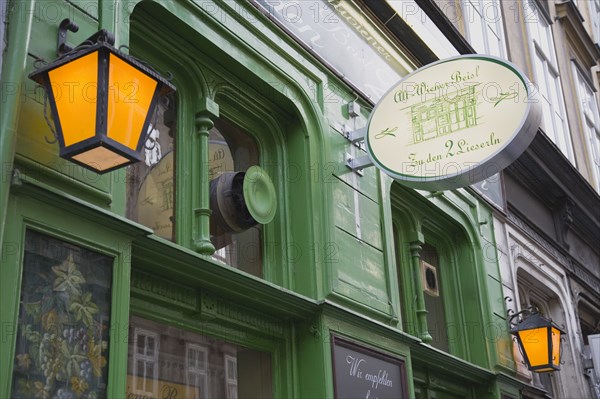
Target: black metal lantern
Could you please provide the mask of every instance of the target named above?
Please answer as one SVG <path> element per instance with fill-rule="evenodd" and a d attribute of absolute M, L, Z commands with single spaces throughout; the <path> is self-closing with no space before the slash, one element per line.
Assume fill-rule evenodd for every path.
<path fill-rule="evenodd" d="M 566 333 L 550 320 L 543 317 L 536 308 L 528 308 L 512 316 L 510 320 L 518 317 L 518 321 L 509 332 L 515 336 L 521 352 L 529 370 L 536 372 L 551 372 L 560 370 L 561 354 L 561 335 Z"/>
<path fill-rule="evenodd" d="M 142 160 L 141 152 L 159 97 L 175 90 L 174 86 L 155 71 L 144 65 L 134 58 L 114 48 L 114 36 L 105 30 L 97 32 L 73 50 L 65 44 L 66 30 L 77 31 L 78 27 L 67 19 L 61 23 L 59 30 L 59 54 L 63 53 L 57 60 L 33 72 L 29 77 L 45 88 L 57 139 L 60 147 L 60 156 L 98 173 L 105 173 Z"/>

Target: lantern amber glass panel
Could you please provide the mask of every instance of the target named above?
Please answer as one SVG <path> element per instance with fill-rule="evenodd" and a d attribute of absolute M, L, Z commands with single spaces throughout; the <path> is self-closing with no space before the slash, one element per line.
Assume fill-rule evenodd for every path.
<path fill-rule="evenodd" d="M 171 84 L 155 72 L 142 65 L 131 57 L 117 50 L 105 42 L 101 41 L 89 47 L 74 51 L 31 74 L 30 78 L 44 86 L 47 92 L 60 148 L 60 156 L 99 173 L 104 173 L 141 160 L 140 152 L 145 142 L 158 97 L 175 89 Z"/>
<path fill-rule="evenodd" d="M 561 330 L 551 321 L 544 318 L 538 314 L 533 314 L 515 327 L 511 331 L 516 337 L 522 353 L 529 370 L 537 372 L 548 372 L 560 370 Z"/>

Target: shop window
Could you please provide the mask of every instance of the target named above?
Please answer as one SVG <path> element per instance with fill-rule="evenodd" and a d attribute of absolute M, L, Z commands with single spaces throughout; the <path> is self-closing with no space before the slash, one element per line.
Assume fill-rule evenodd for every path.
<path fill-rule="evenodd" d="M 127 167 L 127 217 L 153 229 L 155 234 L 168 240 L 174 240 L 174 227 L 175 181 L 174 166 L 175 157 L 176 101 L 174 96 L 163 96 L 160 100 L 154 120 L 149 126 L 148 137 L 143 150 L 143 161 Z"/>
<path fill-rule="evenodd" d="M 427 313 L 427 319 L 429 332 L 432 337 L 432 346 L 449 353 L 447 324 L 444 307 L 444 299 L 440 275 L 440 263 L 438 253 L 435 247 L 425 243 L 422 248 L 421 257 L 421 279 Z"/>
<path fill-rule="evenodd" d="M 83 398 L 87 399 L 106 397 L 108 369 L 108 353 L 112 272 L 113 258 L 28 229 L 25 236 L 25 242 L 18 328 L 12 383 L 11 398 Z"/>
<path fill-rule="evenodd" d="M 146 373 L 145 378 L 151 380 L 148 386 L 152 386 L 152 391 L 145 391 L 146 397 L 161 398 L 172 398 L 235 399 L 240 398 L 267 399 L 272 398 L 272 370 L 270 354 L 247 348 L 212 337 L 144 319 L 133 315 L 130 322 L 129 357 L 127 373 L 127 395 L 145 395 L 141 392 L 136 392 L 136 383 L 140 376 L 137 355 L 140 349 L 139 342 L 140 332 L 146 337 L 152 336 L 157 342 L 152 346 L 154 366 L 151 373 Z"/>
<path fill-rule="evenodd" d="M 211 240 L 216 250 L 212 258 L 254 275 L 262 277 L 262 229 L 262 224 L 255 224 L 247 228 L 251 216 L 243 206 L 244 200 L 242 189 L 243 174 L 250 166 L 259 165 L 259 150 L 255 140 L 248 132 L 224 118 L 217 118 L 209 134 L 209 160 L 208 164 L 212 215 L 210 224 Z M 175 242 L 175 208 L 176 194 L 175 157 L 176 117 L 177 109 L 175 96 L 168 96 L 161 99 L 155 118 L 149 128 L 149 135 L 143 151 L 144 160 L 127 168 L 127 217 L 153 229 L 155 235 Z M 237 206 L 230 213 L 219 211 L 219 199 L 233 196 Z"/>
<path fill-rule="evenodd" d="M 428 243 L 422 244 L 419 256 L 419 278 L 418 283 L 414 277 L 410 258 L 402 255 L 410 255 L 410 243 L 406 242 L 398 233 L 398 229 L 394 226 L 394 238 L 397 257 L 399 285 L 405 290 L 405 302 L 402 309 L 404 324 L 404 330 L 415 335 L 419 335 L 419 323 L 415 315 L 418 311 L 417 299 L 407 302 L 409 292 L 414 290 L 416 295 L 416 290 L 422 291 L 427 322 L 427 330 L 432 339 L 429 343 L 440 350 L 451 352 L 449 341 L 449 325 L 445 307 L 447 306 L 444 296 L 444 286 L 441 276 L 443 263 L 448 263 L 449 259 L 441 260 L 436 247 Z"/>
<path fill-rule="evenodd" d="M 210 131 L 209 142 L 209 171 L 211 206 L 211 241 L 217 250 L 212 257 L 231 266 L 255 275 L 262 277 L 262 225 L 256 224 L 248 228 L 252 222 L 252 218 L 243 205 L 244 201 L 244 194 L 242 188 L 244 176 L 242 175 L 250 166 L 259 165 L 259 151 L 256 142 L 248 132 L 223 118 L 219 118 L 215 123 L 215 127 Z M 229 212 L 227 207 L 220 206 L 219 199 L 230 196 L 240 205 Z"/>
<path fill-rule="evenodd" d="M 130 53 L 146 61 L 166 76 L 170 73 L 177 88 L 176 98 L 169 99 L 160 110 L 155 125 L 160 133 L 162 157 L 158 164 L 145 163 L 129 170 L 127 216 L 153 229 L 155 234 L 186 248 L 236 269 L 284 287 L 310 292 L 315 284 L 304 283 L 315 277 L 307 270 L 296 270 L 287 255 L 290 240 L 294 236 L 294 246 L 308 247 L 314 226 L 305 222 L 314 208 L 310 199 L 323 188 L 312 183 L 308 160 L 318 156 L 318 140 L 305 140 L 308 134 L 318 139 L 322 132 L 318 129 L 305 130 L 313 123 L 308 119 L 302 120 L 304 112 L 297 112 L 303 103 L 294 101 L 279 89 L 276 82 L 265 80 L 249 71 L 249 66 L 257 61 L 244 50 L 241 41 L 237 60 L 228 52 L 205 46 L 208 42 L 202 31 L 192 32 L 185 39 L 173 26 L 187 26 L 162 5 L 155 2 L 139 2 L 131 14 Z M 258 177 L 245 193 L 240 193 L 241 175 Z M 229 212 L 217 207 L 219 194 L 228 201 Z M 257 224 L 247 223 L 249 214 Z M 220 192 L 215 182 L 224 183 Z"/>
<path fill-rule="evenodd" d="M 486 340 L 486 322 L 483 318 L 482 306 L 485 302 L 480 288 L 482 261 L 476 240 L 460 222 L 445 211 L 447 205 L 443 200 L 433 204 L 414 190 L 393 182 L 391 189 L 392 218 L 398 280 L 400 292 L 400 310 L 403 330 L 421 339 L 426 343 L 440 350 L 484 367 L 489 361 L 489 355 L 486 351 L 489 344 Z"/>

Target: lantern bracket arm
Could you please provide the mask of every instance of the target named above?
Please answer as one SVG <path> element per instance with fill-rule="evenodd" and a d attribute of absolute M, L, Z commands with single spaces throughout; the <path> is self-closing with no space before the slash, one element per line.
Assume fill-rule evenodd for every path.
<path fill-rule="evenodd" d="M 511 315 L 509 319 L 509 328 L 513 328 L 525 319 L 530 316 L 534 314 L 538 314 L 540 310 L 536 307 L 534 306 L 530 306 L 522 310 Z M 518 319 L 514 322 L 513 321 L 514 319 Z"/>
<path fill-rule="evenodd" d="M 169 72 L 169 76 L 165 77 L 148 63 L 131 55 L 121 52 L 121 48 L 129 48 L 125 45 L 120 46 L 118 50 L 114 49 L 115 41 L 115 37 L 113 33 L 105 29 L 102 29 L 93 34 L 74 48 L 66 43 L 67 37 L 67 31 L 76 32 L 79 30 L 79 26 L 67 18 L 61 21 L 58 30 L 58 58 L 49 64 L 53 66 L 60 62 L 75 58 L 81 53 L 96 45 L 101 46 L 106 45 L 114 50 L 122 57 L 135 64 L 140 69 L 152 76 L 163 84 L 161 95 L 167 94 L 176 90 L 171 81 L 173 77 Z M 43 67 L 30 75 L 36 75 Z M 34 76 L 32 79 L 40 83 Z M 45 63 L 47 69 L 49 65 Z"/>
<path fill-rule="evenodd" d="M 62 57 L 72 52 L 78 50 L 82 47 L 86 47 L 94 44 L 98 42 L 105 42 L 110 45 L 113 46 L 115 42 L 114 34 L 105 29 L 102 29 L 89 37 L 75 48 L 67 44 L 67 32 L 78 32 L 79 26 L 74 22 L 68 18 L 62 20 L 58 28 L 57 51 L 58 56 Z"/>
<path fill-rule="evenodd" d="M 67 19 L 62 20 L 60 24 L 58 29 L 57 50 L 57 55 L 61 56 L 73 50 L 73 47 L 67 44 L 67 31 L 73 32 L 77 32 L 79 30 L 79 26 L 68 18 Z"/>

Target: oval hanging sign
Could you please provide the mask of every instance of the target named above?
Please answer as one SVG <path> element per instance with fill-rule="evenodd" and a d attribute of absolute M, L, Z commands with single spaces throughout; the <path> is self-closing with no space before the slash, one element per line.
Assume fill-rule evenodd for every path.
<path fill-rule="evenodd" d="M 419 69 L 405 77 L 382 97 L 371 114 L 365 139 L 367 150 L 374 164 L 402 184 L 413 188 L 429 190 L 445 190 L 468 186 L 495 174 L 516 160 L 533 140 L 541 121 L 541 113 L 535 86 L 511 63 L 495 57 L 476 55 L 467 55 L 442 60 Z"/>

